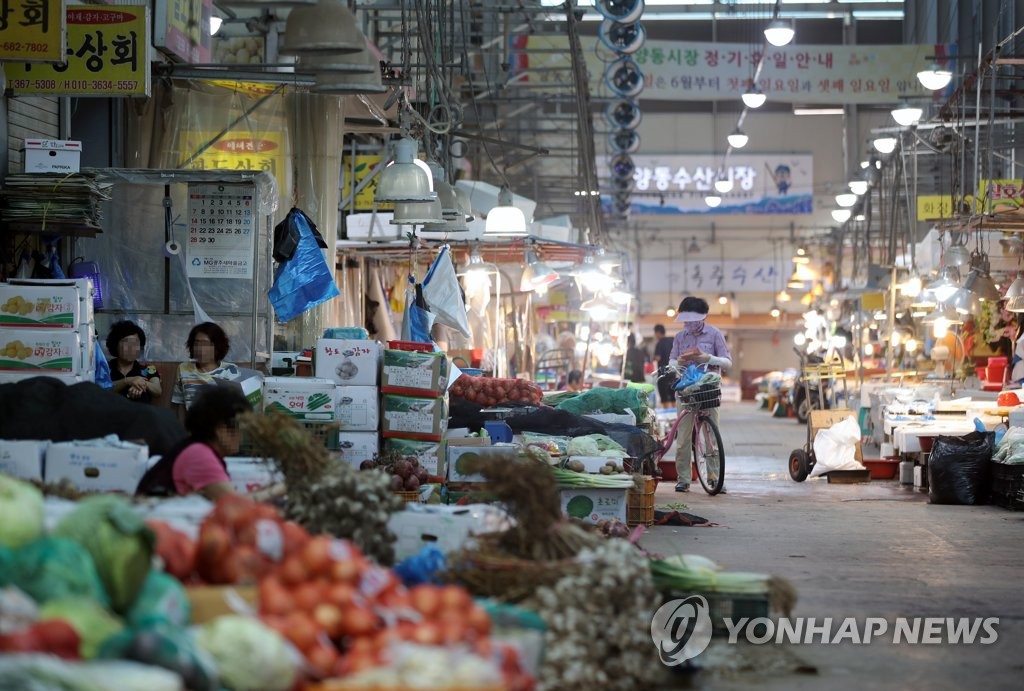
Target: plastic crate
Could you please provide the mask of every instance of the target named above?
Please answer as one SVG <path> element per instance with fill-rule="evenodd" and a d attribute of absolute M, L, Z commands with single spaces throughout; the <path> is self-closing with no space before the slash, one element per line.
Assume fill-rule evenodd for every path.
<path fill-rule="evenodd" d="M 1024 465 L 999 463 L 992 461 L 990 465 L 991 488 L 990 503 L 1005 508 L 1013 510 L 1024 510 L 1024 502 L 1021 498 L 1021 492 L 1024 488 Z"/>
<path fill-rule="evenodd" d="M 418 352 L 424 352 L 429 353 L 434 351 L 434 345 L 431 343 L 427 343 L 396 340 L 390 340 L 387 342 L 389 350 L 394 350 Z"/>
<path fill-rule="evenodd" d="M 340 449 L 339 435 L 340 431 L 340 423 L 336 421 L 297 421 L 303 428 L 327 450 L 336 451 Z M 240 456 L 259 456 L 259 451 L 248 437 L 243 433 L 238 454 Z"/>
<path fill-rule="evenodd" d="M 627 525 L 631 527 L 639 525 L 650 526 L 654 524 L 655 494 L 658 482 L 656 478 L 645 476 L 643 491 L 639 492 L 631 489 L 627 494 Z"/>

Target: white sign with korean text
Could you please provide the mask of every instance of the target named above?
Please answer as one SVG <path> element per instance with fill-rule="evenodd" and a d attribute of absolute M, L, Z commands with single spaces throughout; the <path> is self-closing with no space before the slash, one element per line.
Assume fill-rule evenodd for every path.
<path fill-rule="evenodd" d="M 644 292 L 662 292 L 683 293 L 689 291 L 701 293 L 734 292 L 773 292 L 781 290 L 789 276 L 786 272 L 788 261 L 774 260 L 770 257 L 762 259 L 732 260 L 690 259 L 646 259 L 641 261 L 638 273 L 643 277 L 642 288 Z"/>
<path fill-rule="evenodd" d="M 634 179 L 635 187 L 631 197 L 631 215 L 724 214 L 809 214 L 813 212 L 813 156 L 788 154 L 772 155 L 735 155 L 729 156 L 729 164 L 721 169 L 720 179 L 733 181 L 733 189 L 721 195 L 723 203 L 715 208 L 708 207 L 703 198 L 712 190 L 721 161 L 709 155 L 632 155 L 635 168 Z M 599 176 L 608 176 L 608 165 L 598 164 Z M 612 198 L 606 195 L 603 199 L 605 206 L 610 208 Z"/>
<path fill-rule="evenodd" d="M 189 189 L 189 235 L 186 252 L 186 260 L 189 278 L 217 278 L 252 279 L 254 246 L 256 230 L 254 198 L 254 189 L 250 186 L 211 184 L 190 184 Z"/>

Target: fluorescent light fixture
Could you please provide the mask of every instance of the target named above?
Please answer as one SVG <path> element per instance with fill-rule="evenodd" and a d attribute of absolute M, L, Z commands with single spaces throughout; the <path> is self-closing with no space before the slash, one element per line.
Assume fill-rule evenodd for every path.
<path fill-rule="evenodd" d="M 853 217 L 855 221 L 857 221 L 862 222 L 866 220 L 866 216 L 862 213 Z"/>
<path fill-rule="evenodd" d="M 719 179 L 715 180 L 714 185 L 715 190 L 720 193 L 723 194 L 730 192 L 733 188 L 734 184 L 733 180 L 731 179 Z"/>
<path fill-rule="evenodd" d="M 711 193 L 704 197 L 704 200 L 707 206 L 711 208 L 717 208 L 722 202 L 722 197 L 716 193 Z"/>
<path fill-rule="evenodd" d="M 863 169 L 867 169 L 870 165 L 869 161 L 865 160 L 860 162 L 860 167 Z"/>
<path fill-rule="evenodd" d="M 880 137 L 873 140 L 873 145 L 876 150 L 883 154 L 888 154 L 894 151 L 898 142 L 897 138 L 891 137 Z"/>
<path fill-rule="evenodd" d="M 793 106 L 793 114 L 799 116 L 832 115 L 841 115 L 845 114 L 844 108 L 838 107 L 807 107 Z"/>
<path fill-rule="evenodd" d="M 832 218 L 836 221 L 840 223 L 844 223 L 850 219 L 852 212 L 848 209 L 835 209 L 831 211 Z"/>
<path fill-rule="evenodd" d="M 209 21 L 209 34 L 212 36 L 217 34 L 221 28 L 223 21 L 221 17 L 215 15 L 211 15 Z"/>
<path fill-rule="evenodd" d="M 835 194 L 835 202 L 842 208 L 851 207 L 856 204 L 858 196 L 856 193 L 850 192 Z"/>
<path fill-rule="evenodd" d="M 917 77 L 920 83 L 927 89 L 934 91 L 944 89 L 951 81 L 953 77 L 953 73 L 943 68 L 935 62 L 928 68 L 917 73 Z"/>
<path fill-rule="evenodd" d="M 513 205 L 513 197 L 507 187 L 502 187 L 499 193 L 497 203 L 487 214 L 484 235 L 492 237 L 496 236 L 507 237 L 520 237 L 528 235 L 525 217 L 521 209 Z"/>
<path fill-rule="evenodd" d="M 855 194 L 859 196 L 863 195 L 867 192 L 868 188 L 868 182 L 864 180 L 853 180 L 848 183 L 850 190 Z"/>
<path fill-rule="evenodd" d="M 738 126 L 732 133 L 727 136 L 727 140 L 730 146 L 737 149 L 743 148 L 749 142 L 749 138 Z"/>
<path fill-rule="evenodd" d="M 923 114 L 923 109 L 904 103 L 891 111 L 892 118 L 900 125 L 904 127 L 910 126 L 918 122 Z"/>
<path fill-rule="evenodd" d="M 780 19 L 774 19 L 768 25 L 763 32 L 767 41 L 771 44 L 777 47 L 787 46 L 793 40 L 795 33 L 794 29 L 791 23 Z"/>
<path fill-rule="evenodd" d="M 756 85 L 750 87 L 742 94 L 741 98 L 745 106 L 749 108 L 756 109 L 762 106 L 765 102 L 767 97 Z"/>

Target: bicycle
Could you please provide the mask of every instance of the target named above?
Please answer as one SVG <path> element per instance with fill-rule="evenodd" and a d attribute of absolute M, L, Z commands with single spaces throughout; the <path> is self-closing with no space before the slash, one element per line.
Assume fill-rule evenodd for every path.
<path fill-rule="evenodd" d="M 721 405 L 721 391 L 720 384 L 702 386 L 694 391 L 677 392 L 677 397 L 680 402 L 681 411 L 668 433 L 653 453 L 655 464 L 662 460 L 671 447 L 677 436 L 679 425 L 686 416 L 694 416 L 693 433 L 691 439 L 693 453 L 692 458 L 697 477 L 705 491 L 712 496 L 721 492 L 724 485 L 725 457 L 721 435 L 718 427 L 707 411 Z M 657 378 L 660 379 L 671 374 L 679 375 L 680 371 L 672 365 L 659 369 Z"/>

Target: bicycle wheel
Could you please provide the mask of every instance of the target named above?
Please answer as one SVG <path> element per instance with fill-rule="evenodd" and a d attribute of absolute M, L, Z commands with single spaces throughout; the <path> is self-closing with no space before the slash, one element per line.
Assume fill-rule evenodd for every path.
<path fill-rule="evenodd" d="M 695 422 L 693 441 L 693 461 L 696 465 L 697 475 L 703 487 L 708 494 L 713 496 L 719 493 L 724 485 L 724 476 L 725 460 L 722 440 L 717 426 L 710 418 L 699 416 Z"/>

